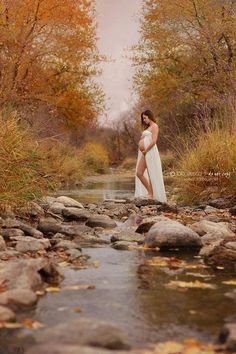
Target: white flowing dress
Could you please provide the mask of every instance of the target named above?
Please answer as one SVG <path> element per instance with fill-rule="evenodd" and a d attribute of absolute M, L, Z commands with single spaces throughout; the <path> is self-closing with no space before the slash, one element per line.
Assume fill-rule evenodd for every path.
<path fill-rule="evenodd" d="M 167 200 L 164 183 L 161 160 L 158 149 L 156 144 L 145 154 L 145 158 L 147 167 L 144 172 L 144 175 L 152 186 L 153 192 L 153 198 L 161 202 L 167 202 Z M 135 173 L 135 197 L 145 197 L 147 194 L 147 190 L 143 184 L 140 180 Z M 144 138 L 144 144 L 145 150 L 151 142 L 152 138 L 152 132 L 145 129 L 142 135 Z M 137 167 L 140 159 L 143 155 L 139 149 L 138 151 L 138 155 L 136 167 L 137 172 Z"/>

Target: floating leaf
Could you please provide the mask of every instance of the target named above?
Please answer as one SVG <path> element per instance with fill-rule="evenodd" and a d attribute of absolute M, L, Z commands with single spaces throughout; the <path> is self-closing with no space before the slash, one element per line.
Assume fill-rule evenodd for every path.
<path fill-rule="evenodd" d="M 22 328 L 23 326 L 23 324 L 22 323 L 14 322 L 0 322 L 0 328 L 10 328 L 8 329 Z"/>
<path fill-rule="evenodd" d="M 210 289 L 214 289 L 218 288 L 215 286 L 217 285 L 206 283 L 201 282 L 197 280 L 193 282 L 177 281 L 171 281 L 167 284 L 165 284 L 165 287 L 172 289 L 181 288 L 193 288 Z"/>
<path fill-rule="evenodd" d="M 82 285 L 74 285 L 63 287 L 62 290 L 75 290 L 90 289 L 95 289 L 95 285 L 86 285 L 80 284 Z"/>
<path fill-rule="evenodd" d="M 59 292 L 61 289 L 58 287 L 47 287 L 45 290 L 48 292 Z"/>
<path fill-rule="evenodd" d="M 76 307 L 75 309 L 74 307 L 74 312 L 79 312 L 77 313 L 82 312 L 81 308 L 80 307 Z"/>
<path fill-rule="evenodd" d="M 231 280 L 221 282 L 228 285 L 236 285 L 236 279 L 233 279 Z"/>
<path fill-rule="evenodd" d="M 65 267 L 71 264 L 65 261 L 62 262 L 60 262 L 57 264 L 61 267 Z"/>
<path fill-rule="evenodd" d="M 43 324 L 37 321 L 33 321 L 32 319 L 25 319 L 21 322 L 23 323 L 24 327 L 28 328 L 33 329 L 43 328 L 44 326 Z"/>

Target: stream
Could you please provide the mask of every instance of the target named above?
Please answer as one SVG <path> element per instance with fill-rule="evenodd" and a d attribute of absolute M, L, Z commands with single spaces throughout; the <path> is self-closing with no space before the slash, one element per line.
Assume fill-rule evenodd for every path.
<path fill-rule="evenodd" d="M 121 251 L 113 249 L 109 244 L 93 248 L 83 248 L 83 252 L 91 257 L 90 262 L 98 262 L 96 266 L 78 270 L 67 267 L 62 267 L 65 277 L 60 285 L 61 291 L 48 293 L 40 298 L 37 304 L 27 316 L 34 321 L 38 321 L 46 326 L 50 326 L 73 319 L 77 316 L 111 321 L 127 331 L 131 344 L 136 347 L 143 347 L 151 342 L 174 340 L 178 341 L 188 338 L 194 338 L 206 342 L 214 342 L 225 320 L 230 318 L 233 313 L 234 301 L 224 295 L 233 289 L 232 285 L 225 285 L 223 281 L 232 279 L 234 276 L 219 269 L 216 273 L 210 268 L 198 268 L 200 260 L 196 255 L 188 253 L 160 253 L 166 257 L 176 256 L 197 268 L 176 271 L 161 267 L 144 266 L 145 260 L 155 256 L 160 256 L 159 252 L 138 250 Z M 66 195 L 83 202 L 95 202 L 107 198 L 122 198 L 133 194 L 134 182 L 132 176 L 110 180 L 105 180 L 90 181 L 87 187 L 79 191 L 58 191 L 58 195 Z M 216 285 L 217 289 L 171 289 L 164 286 L 172 280 L 191 281 L 199 280 L 199 281 Z M 13 330 L 1 330 L 0 340 L 5 334 L 12 344 L 21 341 L 21 351 L 10 351 L 7 353 L 24 353 L 25 347 L 30 346 L 29 341 L 24 341 L 24 337 L 18 338 Z M 63 290 L 64 287 L 77 284 L 94 285 L 95 289 L 71 290 Z M 25 334 L 29 334 L 31 330 L 25 328 Z M 74 311 L 78 306 L 82 312 Z M 4 353 L 0 349 L 0 354 Z"/>

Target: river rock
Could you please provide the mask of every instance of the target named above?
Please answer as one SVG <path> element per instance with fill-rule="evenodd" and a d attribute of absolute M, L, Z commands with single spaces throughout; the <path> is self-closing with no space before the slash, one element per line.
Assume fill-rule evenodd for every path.
<path fill-rule="evenodd" d="M 77 249 L 81 251 L 81 249 L 76 242 L 73 242 L 69 240 L 59 240 L 53 247 L 53 249 L 61 249 L 66 250 L 73 249 Z"/>
<path fill-rule="evenodd" d="M 16 317 L 15 313 L 10 309 L 6 307 L 2 306 L 0 306 L 0 322 L 8 322 L 15 321 Z"/>
<path fill-rule="evenodd" d="M 12 259 L 16 259 L 18 257 L 22 257 L 22 253 L 17 251 L 14 249 L 8 249 L 4 251 L 1 251 L 0 254 L 0 259 L 4 261 L 7 260 Z"/>
<path fill-rule="evenodd" d="M 53 202 L 50 207 L 49 210 L 51 212 L 57 214 L 62 214 L 63 209 L 65 209 L 65 208 L 64 204 L 57 202 Z"/>
<path fill-rule="evenodd" d="M 0 251 L 5 251 L 6 249 L 6 244 L 2 236 L 0 236 Z"/>
<path fill-rule="evenodd" d="M 224 267 L 225 270 L 232 271 L 236 271 L 236 251 L 235 247 L 236 243 L 236 237 L 229 237 L 219 242 L 219 244 L 214 246 L 208 253 L 204 255 L 204 259 L 205 263 L 213 267 L 214 268 L 220 267 Z"/>
<path fill-rule="evenodd" d="M 221 240 L 222 240 L 228 237 L 229 236 L 225 236 L 224 233 L 218 232 L 210 232 L 206 233 L 203 237 L 202 235 L 201 239 L 204 245 L 210 244 L 216 241 Z"/>
<path fill-rule="evenodd" d="M 223 222 L 216 223 L 208 220 L 201 220 L 201 221 L 194 223 L 190 225 L 190 228 L 201 236 L 202 236 L 207 233 L 212 232 L 218 233 L 219 232 L 223 234 L 225 235 L 223 236 L 235 236 L 234 232 L 231 231 L 228 224 L 229 223 Z"/>
<path fill-rule="evenodd" d="M 67 322 L 63 322 L 52 327 L 44 329 L 40 329 L 34 332 L 33 334 L 37 343 L 51 343 L 77 345 L 86 345 L 111 349 L 115 350 L 120 349 L 129 349 L 130 345 L 128 344 L 128 340 L 126 332 L 116 326 L 112 323 L 104 321 L 91 318 L 92 319 L 82 318 L 77 318 Z"/>
<path fill-rule="evenodd" d="M 7 289 L 13 289 L 17 288 L 22 289 L 30 289 L 34 291 L 39 289 L 43 284 L 45 282 L 51 284 L 58 284 L 64 277 L 64 276 L 60 268 L 51 260 L 44 258 L 39 258 L 35 259 L 15 259 L 8 262 L 0 273 L 0 284 L 4 283 Z"/>
<path fill-rule="evenodd" d="M 123 228 L 118 230 L 115 229 L 114 231 L 115 231 L 111 237 L 111 242 L 121 241 L 134 242 L 141 244 L 144 242 L 144 235 L 141 234 L 136 232 L 131 228 L 128 228 L 128 227 L 124 229 Z"/>
<path fill-rule="evenodd" d="M 108 216 L 106 215 L 101 215 L 97 214 L 99 215 L 91 215 L 85 224 L 90 227 L 95 227 L 100 226 L 104 228 L 115 228 L 117 225 L 115 221 Z"/>
<path fill-rule="evenodd" d="M 232 207 L 229 209 L 229 212 L 232 214 L 230 215 L 236 216 L 236 205 Z"/>
<path fill-rule="evenodd" d="M 121 241 L 117 241 L 117 242 L 112 243 L 111 247 L 115 248 L 113 249 L 122 250 L 129 250 L 133 248 L 131 247 L 138 246 L 138 243 L 136 242 Z"/>
<path fill-rule="evenodd" d="M 65 196 L 60 196 L 56 198 L 56 201 L 63 204 L 65 207 L 69 207 L 84 208 L 84 206 L 79 202 L 69 197 Z"/>
<path fill-rule="evenodd" d="M 75 249 L 73 248 L 71 249 L 67 249 L 65 252 L 68 257 L 68 261 L 71 261 L 72 262 L 79 258 L 84 257 L 86 257 L 88 260 L 89 256 L 87 255 L 83 255 L 81 251 L 79 249 Z"/>
<path fill-rule="evenodd" d="M 43 354 L 41 353 L 48 354 L 141 354 L 141 352 L 136 350 L 129 351 L 119 350 L 115 350 L 115 351 L 103 348 L 101 349 L 93 347 L 86 346 L 72 345 L 66 344 L 68 345 L 48 344 L 41 344 L 43 345 L 38 345 L 34 346 L 27 350 L 25 354 Z"/>
<path fill-rule="evenodd" d="M 62 211 L 63 216 L 67 219 L 71 220 L 86 221 L 87 221 L 90 216 L 89 212 L 83 209 L 81 209 L 73 207 L 67 207 L 69 208 L 64 208 Z"/>
<path fill-rule="evenodd" d="M 188 227 L 181 224 L 180 222 L 169 219 L 170 220 L 164 220 L 157 222 L 150 228 L 145 239 L 145 243 L 148 247 L 153 248 L 159 247 L 161 249 L 184 248 L 199 248 L 203 245 L 201 239 L 198 234 Z"/>
<path fill-rule="evenodd" d="M 16 237 L 23 236 L 25 235 L 23 231 L 19 229 L 15 228 L 3 228 L 1 231 L 1 235 L 7 240 L 11 238 L 12 237 Z"/>
<path fill-rule="evenodd" d="M 38 229 L 45 234 L 54 233 L 60 232 L 61 228 L 61 221 L 59 221 L 53 218 L 49 217 L 47 218 L 41 218 L 38 225 Z"/>
<path fill-rule="evenodd" d="M 23 253 L 33 251 L 37 251 L 47 249 L 51 247 L 51 245 L 49 239 L 43 238 L 45 239 L 35 239 L 34 237 L 28 236 L 24 236 L 22 237 L 14 237 L 14 239 L 16 242 L 16 250 Z"/>
<path fill-rule="evenodd" d="M 135 231 L 138 233 L 144 233 L 148 232 L 151 227 L 157 222 L 164 220 L 170 220 L 170 219 L 162 215 L 157 215 L 155 216 L 154 216 L 143 219 Z"/>
<path fill-rule="evenodd" d="M 227 351 L 233 353 L 236 351 L 236 323 L 227 323 L 229 324 L 225 324 L 221 331 L 219 335 L 219 342 L 226 345 L 225 346 Z"/>
<path fill-rule="evenodd" d="M 30 225 L 27 224 L 15 219 L 11 219 L 9 218 L 5 220 L 4 221 L 2 224 L 2 229 L 3 233 L 5 228 L 5 230 L 10 230 L 7 232 L 11 232 L 11 234 L 12 235 L 14 235 L 12 229 L 19 229 L 23 231 L 23 234 L 33 236 L 31 237 L 39 238 L 43 238 L 43 233 L 38 230 Z M 9 237 L 10 235 L 9 233 L 9 235 L 5 235 Z M 19 234 L 18 234 L 19 236 L 21 235 Z M 16 237 L 16 234 L 15 235 Z"/>
<path fill-rule="evenodd" d="M 18 309 L 19 306 L 24 306 L 22 307 L 34 305 L 37 301 L 37 297 L 35 293 L 32 290 L 28 289 L 22 289 L 16 288 L 18 289 L 14 289 L 8 290 L 2 293 L 0 293 L 0 304 L 9 306 L 14 310 Z"/>

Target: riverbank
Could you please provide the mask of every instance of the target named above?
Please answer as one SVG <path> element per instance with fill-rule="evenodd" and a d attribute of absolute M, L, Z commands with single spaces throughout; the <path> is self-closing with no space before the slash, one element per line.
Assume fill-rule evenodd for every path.
<path fill-rule="evenodd" d="M 0 276 L 1 292 L 0 296 L 1 346 L 7 352 L 14 353 L 15 348 L 22 348 L 27 354 L 33 352 L 64 353 L 76 351 L 92 353 L 105 353 L 109 350 L 127 350 L 131 353 L 142 351 L 150 345 L 159 342 L 171 347 L 167 342 L 174 337 L 183 352 L 189 345 L 184 340 L 191 339 L 193 348 L 201 350 L 208 345 L 213 354 L 215 345 L 225 344 L 222 350 L 235 351 L 233 306 L 235 297 L 236 229 L 235 206 L 227 208 L 215 203 L 215 207 L 207 204 L 196 207 L 170 205 L 144 199 L 107 200 L 97 203 L 83 203 L 65 196 L 51 197 L 43 197 L 39 204 L 33 203 L 27 213 L 2 215 L 1 222 L 0 265 L 1 269 Z M 226 321 L 224 332 L 220 331 Z M 149 349 L 151 354 L 155 349 Z"/>

